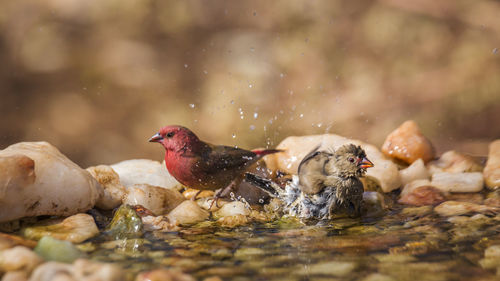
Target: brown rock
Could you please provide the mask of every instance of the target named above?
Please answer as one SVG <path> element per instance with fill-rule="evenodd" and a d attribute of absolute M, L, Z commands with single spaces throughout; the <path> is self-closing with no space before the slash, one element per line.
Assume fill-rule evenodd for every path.
<path fill-rule="evenodd" d="M 420 186 L 416 188 L 411 192 L 406 194 L 401 197 L 398 202 L 402 204 L 418 206 L 438 204 L 445 201 L 445 197 L 441 191 L 436 188 L 432 186 Z"/>
<path fill-rule="evenodd" d="M 488 159 L 485 167 L 483 173 L 485 180 L 486 186 L 491 189 L 498 189 L 500 186 L 500 139 L 493 141 L 489 146 L 489 150 Z"/>
<path fill-rule="evenodd" d="M 410 164 L 420 158 L 427 163 L 435 157 L 435 152 L 431 143 L 421 132 L 417 124 L 414 121 L 410 120 L 405 122 L 393 132 L 388 135 L 382 147 L 382 152 L 388 156 L 398 159 Z"/>

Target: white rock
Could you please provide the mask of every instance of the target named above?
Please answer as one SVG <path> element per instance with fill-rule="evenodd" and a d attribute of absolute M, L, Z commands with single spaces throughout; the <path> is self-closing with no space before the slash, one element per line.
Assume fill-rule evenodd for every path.
<path fill-rule="evenodd" d="M 475 161 L 473 157 L 451 150 L 444 153 L 436 160 L 429 162 L 427 165 L 428 171 L 432 174 L 440 172 L 461 173 L 470 172 L 481 172 L 483 169 L 483 167 Z"/>
<path fill-rule="evenodd" d="M 478 192 L 482 190 L 484 182 L 483 178 L 482 173 L 477 172 L 471 173 L 453 173 L 443 172 L 433 174 L 432 178 L 431 185 L 439 189 L 444 192 Z"/>
<path fill-rule="evenodd" d="M 141 205 L 153 212 L 156 215 L 162 215 L 171 211 L 185 200 L 184 196 L 179 192 L 175 190 L 168 189 L 156 186 L 152 186 L 147 184 L 137 184 L 127 188 L 127 193 L 124 199 L 123 203 L 131 205 Z"/>
<path fill-rule="evenodd" d="M 191 200 L 186 200 L 179 205 L 167 215 L 168 219 L 173 223 L 179 225 L 187 225 L 192 224 L 206 220 L 209 216 L 209 213 L 198 206 L 197 203 Z"/>
<path fill-rule="evenodd" d="M 21 246 L 17 246 L 12 248 L 0 251 L 0 272 L 17 271 L 24 271 L 30 273 L 38 265 L 43 262 L 43 259 L 40 257 L 30 249 L 26 247 Z"/>
<path fill-rule="evenodd" d="M 121 183 L 118 175 L 110 166 L 102 165 L 91 167 L 87 168 L 87 170 L 100 184 L 104 188 L 103 196 L 97 201 L 96 206 L 102 209 L 106 210 L 110 210 L 115 208 L 122 204 L 124 197 L 126 193 L 125 187 Z"/>
<path fill-rule="evenodd" d="M 50 215 L 66 216 L 81 212 L 85 212 L 94 206 L 103 193 L 102 187 L 98 183 L 89 173 L 68 159 L 53 146 L 46 142 L 25 142 L 12 145 L 0 152 L 0 223 L 29 216 Z"/>
<path fill-rule="evenodd" d="M 233 201 L 224 205 L 216 212 L 214 214 L 216 218 L 229 216 L 240 215 L 248 216 L 250 214 L 250 210 L 246 207 L 244 203 L 237 201 Z"/>
<path fill-rule="evenodd" d="M 134 159 L 124 161 L 111 165 L 114 171 L 119 175 L 121 184 L 126 187 L 130 187 L 136 184 L 148 184 L 154 186 L 158 186 L 170 189 L 179 189 L 183 186 L 179 182 L 168 173 L 165 165 L 157 161 L 145 159 Z"/>
<path fill-rule="evenodd" d="M 399 172 L 402 184 L 404 186 L 409 183 L 416 180 L 425 179 L 429 179 L 430 175 L 426 168 L 424 163 L 422 159 L 417 159 L 419 160 L 414 161 L 410 166 L 405 169 L 400 170 Z"/>
<path fill-rule="evenodd" d="M 397 165 L 381 153 L 375 146 L 364 143 L 358 140 L 349 139 L 338 135 L 331 134 L 296 137 L 296 136 L 288 137 L 279 144 L 277 148 L 285 151 L 264 157 L 267 167 L 273 170 L 279 169 L 284 172 L 292 174 L 297 174 L 298 165 L 305 155 L 311 151 L 319 145 L 321 150 L 335 149 L 347 143 L 353 143 L 360 146 L 366 151 L 368 159 L 374 163 L 374 167 L 367 169 L 367 176 L 372 176 L 378 180 L 384 192 L 389 192 L 400 187 L 401 182 Z"/>

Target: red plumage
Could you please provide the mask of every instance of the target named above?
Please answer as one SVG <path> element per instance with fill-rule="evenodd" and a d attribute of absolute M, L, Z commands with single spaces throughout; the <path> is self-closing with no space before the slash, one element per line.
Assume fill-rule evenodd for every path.
<path fill-rule="evenodd" d="M 166 166 L 170 174 L 182 184 L 188 187 L 201 190 L 214 190 L 235 184 L 242 179 L 242 175 L 248 167 L 266 155 L 279 152 L 281 151 L 275 149 L 267 150 L 255 150 L 251 151 L 230 146 L 214 145 L 205 142 L 199 139 L 193 132 L 186 128 L 181 126 L 167 126 L 160 129 L 160 131 L 150 139 L 150 142 L 157 142 L 163 145 L 166 151 L 165 156 Z"/>

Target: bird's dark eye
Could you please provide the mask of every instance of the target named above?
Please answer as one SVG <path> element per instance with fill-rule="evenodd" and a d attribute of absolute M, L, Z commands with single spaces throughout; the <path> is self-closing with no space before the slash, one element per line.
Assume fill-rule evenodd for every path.
<path fill-rule="evenodd" d="M 175 133 L 174 132 L 170 132 L 166 134 L 166 137 L 169 138 L 173 137 Z"/>
<path fill-rule="evenodd" d="M 348 160 L 349 162 L 354 163 L 355 161 L 355 159 L 351 157 L 349 157 Z"/>

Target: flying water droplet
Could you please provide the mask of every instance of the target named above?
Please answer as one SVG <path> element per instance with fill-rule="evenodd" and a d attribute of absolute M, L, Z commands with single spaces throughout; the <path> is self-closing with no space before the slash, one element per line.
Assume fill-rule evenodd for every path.
<path fill-rule="evenodd" d="M 255 128 L 255 125 L 250 125 L 249 128 L 251 131 L 255 130 L 256 126 Z"/>
<path fill-rule="evenodd" d="M 233 133 L 232 136 L 233 139 L 236 138 L 236 134 Z"/>
<path fill-rule="evenodd" d="M 304 114 L 300 114 L 299 117 L 302 118 L 304 117 Z"/>
<path fill-rule="evenodd" d="M 195 104 L 191 103 L 193 104 L 189 104 L 190 109 L 191 108 L 195 108 Z"/>
<path fill-rule="evenodd" d="M 188 64 L 184 64 L 184 67 L 187 68 L 188 68 Z"/>
<path fill-rule="evenodd" d="M 253 115 L 254 119 L 257 119 L 258 118 L 258 114 L 256 111 Z"/>

